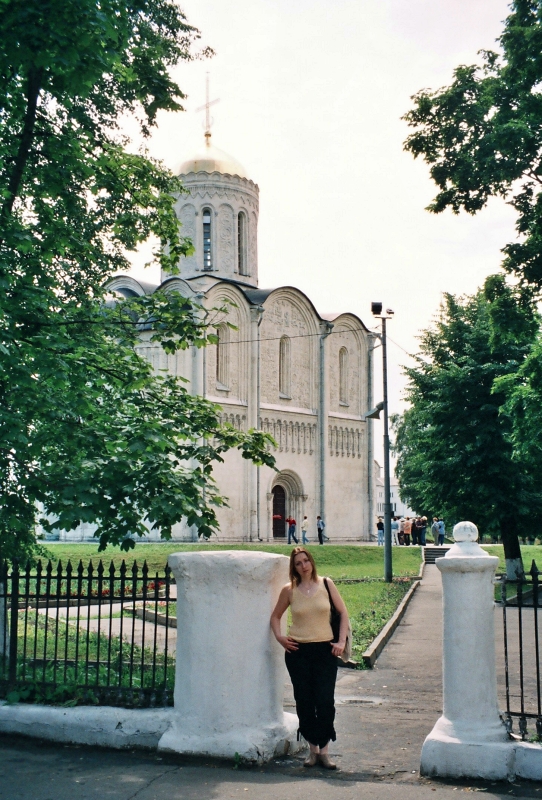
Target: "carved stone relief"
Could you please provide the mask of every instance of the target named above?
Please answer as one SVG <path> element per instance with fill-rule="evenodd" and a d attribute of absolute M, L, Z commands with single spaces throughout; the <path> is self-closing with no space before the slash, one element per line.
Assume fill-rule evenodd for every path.
<path fill-rule="evenodd" d="M 223 204 L 219 207 L 218 214 L 218 263 L 220 272 L 233 273 L 234 265 L 234 220 L 233 209 L 228 205 Z"/>
<path fill-rule="evenodd" d="M 191 204 L 186 204 L 180 208 L 179 219 L 181 223 L 181 235 L 190 238 L 196 247 L 196 208 Z M 186 271 L 192 271 L 197 268 L 197 260 L 195 255 L 184 258 L 181 258 L 180 264 L 181 268 L 181 274 Z"/>
<path fill-rule="evenodd" d="M 355 428 L 343 428 L 342 426 L 330 425 L 328 428 L 328 444 L 330 455 L 336 457 L 344 457 L 361 458 L 363 451 L 363 431 Z"/>

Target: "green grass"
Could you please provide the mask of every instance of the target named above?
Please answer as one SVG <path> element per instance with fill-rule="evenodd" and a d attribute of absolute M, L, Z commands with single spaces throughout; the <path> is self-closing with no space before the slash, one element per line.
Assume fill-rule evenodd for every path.
<path fill-rule="evenodd" d="M 524 568 L 527 573 L 530 571 L 533 558 L 539 568 L 542 572 L 542 546 L 522 545 L 521 550 Z M 505 562 L 503 545 L 483 545 L 483 549 L 491 555 L 499 557 L 499 563 L 497 568 L 497 572 L 501 573 L 505 572 Z"/>
<path fill-rule="evenodd" d="M 0 659 L 0 697 L 5 697 L 10 702 L 20 702 L 64 704 L 95 703 L 119 705 L 132 705 L 131 693 L 121 692 L 120 699 L 117 691 L 110 692 L 106 690 L 132 690 L 136 696 L 139 689 L 153 689 L 153 659 L 156 665 L 155 674 L 158 693 L 167 687 L 172 704 L 175 674 L 175 654 L 154 653 L 149 647 L 143 648 L 125 641 L 114 635 L 110 638 L 105 634 L 83 629 L 63 619 L 53 620 L 34 611 L 26 610 L 26 640 L 24 636 L 25 623 L 22 614 L 19 618 L 20 634 L 18 640 L 16 689 L 9 689 L 2 670 L 7 670 L 7 663 Z"/>
<path fill-rule="evenodd" d="M 146 561 L 151 573 L 162 572 L 169 553 L 211 550 L 254 550 L 289 555 L 293 547 L 285 545 L 213 544 L 183 544 L 179 543 L 137 544 L 135 550 L 126 553 L 117 548 L 109 548 L 101 554 L 95 544 L 62 543 L 48 547 L 54 562 L 61 560 L 64 564 L 70 559 L 74 565 L 81 559 L 85 565 L 91 560 L 96 564 L 101 558 L 107 566 L 111 560 L 118 566 L 124 558 L 130 567 L 135 559 L 140 566 Z M 368 546 L 309 545 L 308 549 L 313 554 L 319 573 L 337 579 L 344 578 L 383 577 L 383 548 Z M 421 560 L 421 549 L 417 547 L 394 547 L 392 551 L 394 576 L 412 576 L 418 574 Z"/>
<path fill-rule="evenodd" d="M 406 580 L 389 583 L 381 581 L 344 585 L 338 587 L 347 607 L 352 625 L 353 639 L 352 658 L 364 667 L 361 657 L 363 653 L 389 620 L 406 593 L 410 588 L 413 582 Z"/>

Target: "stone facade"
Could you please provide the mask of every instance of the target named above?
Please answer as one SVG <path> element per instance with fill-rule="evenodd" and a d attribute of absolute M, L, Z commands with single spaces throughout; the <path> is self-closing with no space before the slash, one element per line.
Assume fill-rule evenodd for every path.
<path fill-rule="evenodd" d="M 257 236 L 259 190 L 236 161 L 211 146 L 178 168 L 187 191 L 175 204 L 183 232 L 193 240 L 196 254 L 180 261 L 180 276 L 162 275 L 161 289 L 197 298 L 206 309 L 219 337 L 220 344 L 168 356 L 142 337 L 140 351 L 155 367 L 189 379 L 192 392 L 222 405 L 223 420 L 242 430 L 258 427 L 274 436 L 277 472 L 267 467 L 258 468 L 242 458 L 237 451 L 226 454 L 224 463 L 216 465 L 214 474 L 221 493 L 228 498 L 228 507 L 218 509 L 221 540 L 281 540 L 285 533 L 285 517 L 294 516 L 299 528 L 305 513 L 309 519 L 309 539 L 316 542 L 316 517 L 321 514 L 330 540 L 367 540 L 374 523 L 371 502 L 372 467 L 370 463 L 369 424 L 363 417 L 370 406 L 370 333 L 358 317 L 348 313 L 332 317 L 320 315 L 304 292 L 290 286 L 267 290 L 258 289 Z M 110 288 L 127 296 L 154 290 L 129 278 L 117 277 Z M 180 523 L 174 535 L 181 540 L 193 539 L 193 532 Z"/>

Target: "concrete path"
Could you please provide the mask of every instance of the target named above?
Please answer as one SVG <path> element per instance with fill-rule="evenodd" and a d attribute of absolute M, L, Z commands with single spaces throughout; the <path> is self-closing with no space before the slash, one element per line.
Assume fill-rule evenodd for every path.
<path fill-rule="evenodd" d="M 441 712 L 441 595 L 440 572 L 430 565 L 399 627 L 371 671 L 341 670 L 337 688 L 337 741 L 331 749 L 340 767 L 336 773 L 304 769 L 299 758 L 287 758 L 262 767 L 234 769 L 223 763 L 134 752 L 116 752 L 32 742 L 14 737 L 0 739 L 0 800 L 137 800 L 225 800 L 232 798 L 267 800 L 374 800 L 431 800 L 457 797 L 458 792 L 483 791 L 487 798 L 542 797 L 542 787 L 527 783 L 509 784 L 432 781 L 421 778 L 418 773 L 421 745 Z M 285 707 L 292 705 L 291 687 L 286 686 Z"/>

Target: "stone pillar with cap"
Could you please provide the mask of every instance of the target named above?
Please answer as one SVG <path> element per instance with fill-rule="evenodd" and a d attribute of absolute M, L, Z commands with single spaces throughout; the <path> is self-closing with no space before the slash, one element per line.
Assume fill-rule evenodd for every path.
<path fill-rule="evenodd" d="M 177 648 L 174 703 L 171 728 L 161 737 L 158 749 L 186 754 L 233 758 L 259 762 L 305 748 L 304 743 L 297 741 L 298 716 L 282 710 L 285 675 L 284 650 L 275 640 L 270 627 L 270 616 L 281 589 L 288 581 L 288 560 L 285 556 L 251 551 L 176 552 L 168 557 L 177 583 Z"/>
<path fill-rule="evenodd" d="M 499 558 L 488 555 L 477 543 L 478 531 L 472 522 L 460 522 L 454 528 L 453 534 L 455 542 L 446 555 L 435 562 L 442 575 L 443 589 L 443 713 L 426 739 L 422 749 L 420 773 L 425 775 L 456 778 L 463 777 L 490 779 L 506 779 L 514 773 L 514 749 L 499 714 L 496 679 L 494 621 L 494 577 Z"/>

